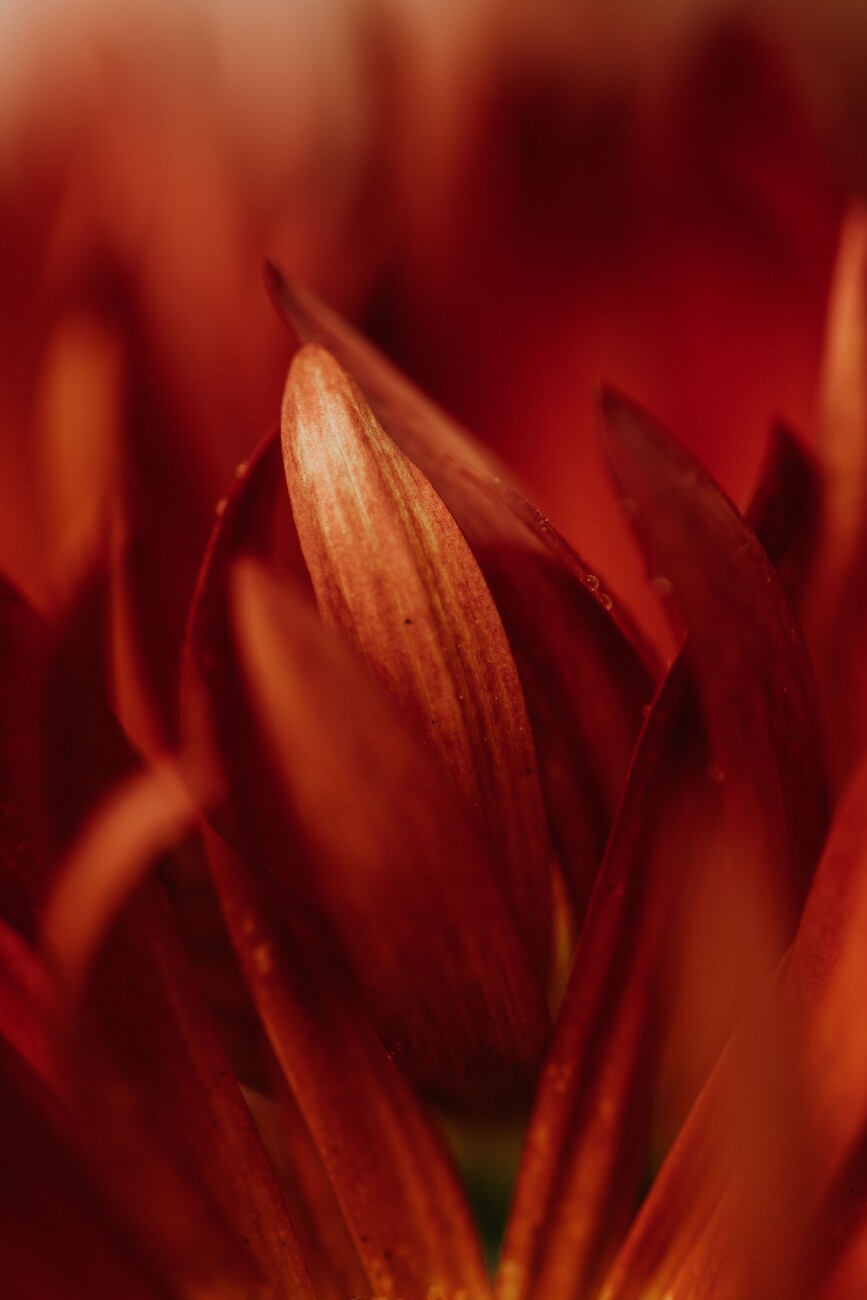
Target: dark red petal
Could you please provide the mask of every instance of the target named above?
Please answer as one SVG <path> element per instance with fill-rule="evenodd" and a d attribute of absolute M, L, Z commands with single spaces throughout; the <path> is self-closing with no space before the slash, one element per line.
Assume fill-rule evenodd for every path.
<path fill-rule="evenodd" d="M 780 944 L 792 933 L 818 854 L 827 818 L 822 764 L 818 745 L 814 687 L 806 652 L 788 599 L 761 546 L 741 517 L 699 465 L 636 407 L 610 392 L 601 398 L 605 446 L 612 470 L 648 559 L 657 587 L 673 592 L 688 631 L 686 657 L 696 682 L 714 756 L 724 782 L 729 815 L 736 818 L 743 839 L 738 848 L 754 873 L 757 902 L 766 908 Z"/>
<path fill-rule="evenodd" d="M 584 912 L 641 720 L 641 708 L 652 696 L 651 678 L 615 618 L 632 633 L 626 613 L 616 605 L 596 574 L 589 570 L 543 517 L 523 499 L 504 467 L 424 396 L 380 354 L 312 294 L 285 281 L 275 269 L 269 267 L 269 285 L 278 310 L 299 339 L 323 344 L 355 379 L 388 437 L 416 464 L 455 517 L 483 573 L 504 624 L 522 682 L 535 735 L 552 832 L 579 912 Z"/>
<path fill-rule="evenodd" d="M 460 1294 L 463 1288 L 469 1300 L 485 1296 L 487 1285 L 477 1236 L 458 1181 L 440 1143 L 396 1062 L 389 1057 L 345 980 L 332 948 L 312 932 L 296 926 L 289 935 L 277 925 L 273 909 L 244 863 L 212 834 L 209 841 L 213 871 L 229 925 L 254 998 L 274 1050 L 324 1164 L 374 1293 L 392 1297 Z"/>
<path fill-rule="evenodd" d="M 42 1080 L 59 1093 L 62 1086 L 58 1073 L 57 1048 L 58 1007 L 57 989 L 41 958 L 17 932 L 0 919 L 0 1035 Z"/>
<path fill-rule="evenodd" d="M 162 773 L 138 775 L 101 807 L 58 876 L 45 910 L 46 946 L 67 987 L 70 1032 L 66 1055 L 68 1093 L 80 1113 L 101 1183 L 163 1268 L 187 1283 L 239 1295 L 312 1294 L 305 1268 L 272 1172 L 191 969 L 180 948 L 155 883 L 141 876 L 189 825 L 193 812 L 182 791 Z"/>
<path fill-rule="evenodd" d="M 594 1293 L 630 1220 L 647 1154 L 658 1070 L 670 1008 L 665 957 L 672 938 L 673 898 L 683 886 L 711 822 L 720 791 L 709 778 L 692 695 L 682 664 L 675 665 L 650 710 L 579 942 L 528 1133 L 505 1243 L 498 1286 L 501 1300 Z"/>
<path fill-rule="evenodd" d="M 457 525 L 425 477 L 383 432 L 354 382 L 325 349 L 309 343 L 295 355 L 284 395 L 282 434 L 286 478 L 301 543 L 323 619 L 355 647 L 397 703 L 404 717 L 442 766 L 483 830 L 515 919 L 543 977 L 547 972 L 551 925 L 548 844 L 533 739 L 521 687 L 503 627 L 483 577 Z"/>
<path fill-rule="evenodd" d="M 26 1300 L 36 1296 L 60 1300 L 72 1297 L 122 1297 L 126 1300 L 166 1300 L 177 1295 L 123 1225 L 111 1200 L 101 1195 L 49 1091 L 4 1044 L 0 1043 L 0 1102 L 4 1131 L 0 1152 L 0 1248 L 4 1295 L 11 1300 Z"/>
<path fill-rule="evenodd" d="M 788 595 L 797 609 L 813 561 L 821 509 L 822 485 L 819 467 L 813 455 L 784 424 L 775 424 L 756 491 L 745 516 L 746 520 L 773 564 Z"/>

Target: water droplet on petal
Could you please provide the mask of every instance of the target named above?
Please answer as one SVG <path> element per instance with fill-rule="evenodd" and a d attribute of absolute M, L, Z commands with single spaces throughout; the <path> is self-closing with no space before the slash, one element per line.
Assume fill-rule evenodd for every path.
<path fill-rule="evenodd" d="M 585 577 L 586 586 L 592 591 L 597 591 L 600 584 L 599 578 L 595 575 L 591 574 L 587 574 Z"/>
<path fill-rule="evenodd" d="M 651 578 L 651 586 L 658 595 L 662 597 L 667 597 L 671 595 L 673 589 L 670 581 L 666 576 L 658 575 Z"/>

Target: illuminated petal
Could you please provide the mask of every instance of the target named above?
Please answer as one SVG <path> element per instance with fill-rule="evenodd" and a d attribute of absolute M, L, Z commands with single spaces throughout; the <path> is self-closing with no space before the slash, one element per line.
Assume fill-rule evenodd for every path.
<path fill-rule="evenodd" d="M 353 381 L 325 349 L 311 343 L 295 354 L 284 397 L 282 432 L 286 475 L 296 523 L 322 618 L 356 647 L 428 748 L 439 757 L 450 779 L 476 817 L 490 846 L 506 897 L 541 973 L 547 970 L 551 923 L 549 868 L 544 817 L 532 734 L 514 662 L 493 599 L 457 525 L 426 479 L 385 435 Z"/>
<path fill-rule="evenodd" d="M 467 1294 L 467 1300 L 483 1297 L 488 1290 L 478 1240 L 457 1178 L 397 1063 L 389 1057 L 355 998 L 330 945 L 324 946 L 314 933 L 295 926 L 289 935 L 276 924 L 274 910 L 242 861 L 212 834 L 208 843 L 215 880 L 254 998 L 274 1050 L 330 1178 L 373 1292 L 384 1297 Z"/>
<path fill-rule="evenodd" d="M 467 1104 L 517 1099 L 528 1092 L 549 1026 L 543 993 L 494 877 L 490 862 L 435 766 L 407 732 L 360 665 L 305 604 L 248 563 L 231 579 L 236 633 L 253 710 L 282 776 L 284 794 L 301 836 L 273 857 L 272 869 L 291 891 L 324 910 L 340 939 L 385 1042 L 425 1084 Z"/>
<path fill-rule="evenodd" d="M 867 339 L 867 207 L 853 206 L 845 222 L 833 281 L 822 376 L 818 452 L 826 483 L 820 542 L 806 614 L 806 622 L 830 724 L 830 740 L 837 778 L 843 781 L 857 760 L 867 737 L 867 698 L 863 665 L 867 634 L 865 619 L 867 584 Z"/>
<path fill-rule="evenodd" d="M 307 580 L 291 524 L 278 447 L 269 442 L 252 458 L 233 497 L 222 511 L 201 576 L 190 622 L 182 687 L 183 730 L 192 750 L 189 772 L 206 803 L 205 784 L 224 778 L 228 796 L 208 814 L 213 823 L 270 882 L 273 907 L 327 916 L 362 985 L 374 1020 L 409 1072 L 461 1105 L 510 1104 L 527 1089 L 549 1026 L 540 987 L 494 877 L 491 861 L 440 773 L 350 651 L 322 627 L 298 580 Z M 250 616 L 240 619 L 229 601 L 240 560 L 256 556 L 272 576 L 250 584 Z M 275 553 L 271 538 L 275 527 L 282 537 Z M 278 758 L 276 783 L 270 751 Z"/>
<path fill-rule="evenodd" d="M 613 616 L 630 628 L 629 621 L 602 584 L 539 513 L 524 500 L 499 461 L 450 420 L 379 353 L 309 292 L 284 281 L 277 271 L 269 267 L 269 285 L 278 310 L 300 340 L 322 343 L 355 379 L 384 431 L 424 474 L 458 522 L 491 591 L 514 654 L 532 722 L 552 832 L 579 915 L 586 906 L 641 721 L 641 708 L 653 694 L 650 676 Z"/>

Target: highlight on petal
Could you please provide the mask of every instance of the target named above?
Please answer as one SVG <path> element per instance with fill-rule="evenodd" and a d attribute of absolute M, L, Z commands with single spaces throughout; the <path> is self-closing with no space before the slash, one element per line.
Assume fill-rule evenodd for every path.
<path fill-rule="evenodd" d="M 269 1040 L 326 1169 L 373 1293 L 394 1300 L 401 1296 L 467 1295 L 467 1300 L 481 1300 L 488 1292 L 477 1233 L 453 1168 L 397 1063 L 389 1057 L 355 997 L 330 944 L 308 927 L 298 924 L 287 934 L 248 867 L 211 832 L 208 839 L 212 868 L 228 923 Z"/>
<path fill-rule="evenodd" d="M 486 580 L 505 628 L 521 680 L 533 728 L 551 830 L 578 918 L 584 915 L 641 721 L 641 710 L 653 695 L 652 677 L 634 646 L 635 634 L 627 615 L 601 582 L 522 495 L 503 466 L 409 382 L 379 352 L 308 291 L 283 279 L 278 271 L 269 266 L 268 285 L 276 307 L 296 338 L 325 346 L 357 382 L 381 427 L 427 478 L 455 518 Z"/>
<path fill-rule="evenodd" d="M 402 713 L 442 763 L 449 778 L 475 816 L 491 849 L 509 905 L 542 976 L 546 975 L 550 948 L 550 884 L 547 835 L 532 732 L 520 683 L 503 627 L 485 581 L 456 523 L 425 477 L 386 436 L 354 382 L 325 349 L 310 343 L 295 354 L 284 395 L 282 431 L 286 476 L 296 524 L 322 617 L 353 645 L 399 705 Z"/>
<path fill-rule="evenodd" d="M 321 622 L 303 600 L 248 561 L 235 566 L 230 591 L 239 661 L 251 703 L 251 725 L 259 725 L 280 774 L 282 801 L 296 830 L 268 860 L 276 884 L 329 921 L 384 1041 L 418 1081 L 442 1097 L 466 1105 L 508 1106 L 528 1095 L 549 1026 L 543 991 L 498 885 L 490 857 L 431 757 L 425 753 L 354 656 Z"/>
<path fill-rule="evenodd" d="M 270 905 L 283 915 L 314 915 L 327 924 L 365 989 L 369 1013 L 408 1073 L 456 1105 L 510 1107 L 529 1090 L 549 1024 L 539 984 L 496 880 L 489 854 L 447 782 L 355 656 L 318 619 L 292 524 L 277 444 L 267 439 L 246 467 L 217 522 L 192 607 L 182 678 L 186 773 L 197 793 L 222 782 L 223 796 L 206 810 L 210 823 L 268 883 Z M 262 607 L 249 622 L 272 628 L 258 649 L 281 659 L 264 675 L 251 669 L 248 628 L 229 599 L 241 568 L 254 560 L 268 572 L 259 585 Z M 289 712 L 272 747 L 275 728 L 266 701 Z M 340 783 L 331 776 L 331 766 L 347 775 Z"/>
<path fill-rule="evenodd" d="M 867 586 L 867 336 L 867 209 L 860 203 L 851 208 L 844 223 L 832 285 L 821 385 L 817 451 L 824 478 L 824 496 L 818 554 L 813 569 L 805 620 L 829 722 L 829 739 L 836 780 L 843 783 L 857 762 L 867 741 L 867 697 L 863 665 L 867 636 L 865 617 Z"/>
<path fill-rule="evenodd" d="M 42 913 L 42 932 L 50 950 L 52 964 L 70 988 L 81 984 L 114 920 L 162 854 L 181 840 L 196 824 L 198 813 L 172 762 L 167 762 L 139 773 L 114 792 L 98 809 L 63 865 L 57 871 Z"/>

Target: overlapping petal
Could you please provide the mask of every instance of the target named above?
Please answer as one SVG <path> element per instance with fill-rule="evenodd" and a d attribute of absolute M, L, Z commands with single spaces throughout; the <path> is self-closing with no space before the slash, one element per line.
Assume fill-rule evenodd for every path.
<path fill-rule="evenodd" d="M 354 378 L 386 434 L 423 473 L 458 522 L 493 596 L 517 664 L 533 728 L 551 829 L 579 917 L 589 897 L 641 719 L 641 709 L 653 693 L 650 673 L 633 647 L 634 629 L 597 574 L 589 570 L 546 520 L 523 497 L 505 468 L 424 396 L 377 351 L 309 292 L 288 283 L 272 268 L 268 277 L 275 303 L 298 339 L 324 345 Z M 625 636 L 614 618 L 626 626 Z"/>

